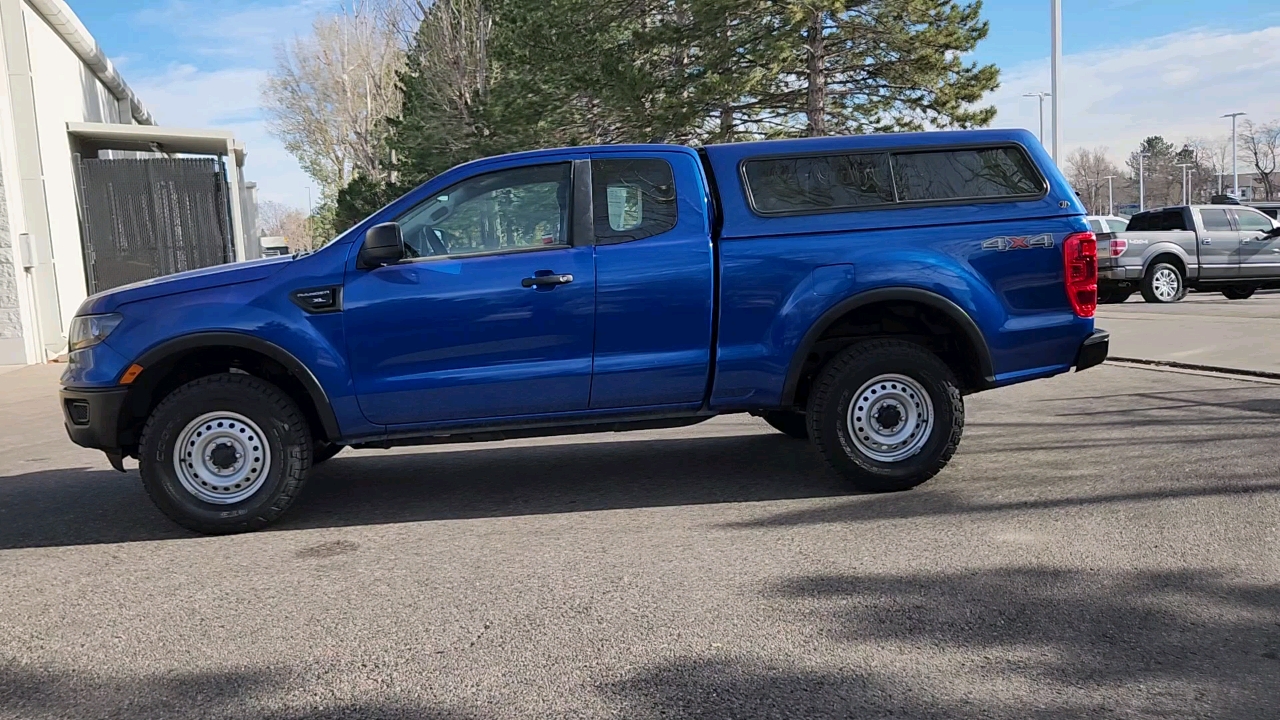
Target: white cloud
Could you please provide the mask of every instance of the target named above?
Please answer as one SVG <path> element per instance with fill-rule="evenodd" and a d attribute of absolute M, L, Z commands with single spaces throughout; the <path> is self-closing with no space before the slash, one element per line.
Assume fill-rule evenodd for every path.
<path fill-rule="evenodd" d="M 247 179 L 258 183 L 260 200 L 272 200 L 303 208 L 307 206 L 307 187 L 315 185 L 280 142 L 269 134 L 259 106 L 260 86 L 266 75 L 266 70 L 245 68 L 203 72 L 190 65 L 178 65 L 159 75 L 129 78 L 131 85 L 161 126 L 226 129 L 233 131 L 247 149 L 245 173 Z"/>
<path fill-rule="evenodd" d="M 1259 123 L 1280 119 L 1280 86 L 1276 85 L 1280 66 L 1280 25 L 1250 32 L 1237 33 L 1200 31 L 1179 33 L 1110 49 L 1068 55 L 1064 58 L 1061 93 L 1064 154 L 1077 146 L 1106 146 L 1115 160 L 1121 161 L 1146 137 L 1159 134 L 1176 143 L 1192 137 L 1221 137 L 1230 134 L 1230 121 L 1219 117 L 1225 113 L 1241 111 Z M 1038 129 L 1037 100 L 1021 97 L 1024 93 L 1050 90 L 1048 59 L 1040 62 L 1004 70 L 1002 87 L 990 98 L 999 111 L 994 126 Z M 1046 99 L 1046 145 L 1051 145 L 1050 109 Z"/>

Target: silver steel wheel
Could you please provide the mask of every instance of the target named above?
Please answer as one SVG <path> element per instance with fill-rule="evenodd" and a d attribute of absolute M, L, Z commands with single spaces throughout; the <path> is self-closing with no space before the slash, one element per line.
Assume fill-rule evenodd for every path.
<path fill-rule="evenodd" d="M 850 404 L 847 417 L 848 434 L 858 451 L 876 461 L 887 463 L 902 461 L 919 453 L 930 437 L 935 416 L 932 400 L 927 391 L 916 381 L 906 376 L 894 374 L 886 374 L 874 378 L 863 385 Z"/>
<path fill-rule="evenodd" d="M 218 411 L 201 415 L 186 425 L 179 435 L 174 451 L 174 462 L 177 475 L 183 487 L 199 500 L 214 504 L 233 504 L 248 498 L 259 490 L 267 477 L 271 462 L 270 447 L 259 427 L 245 416 L 232 412 Z"/>
<path fill-rule="evenodd" d="M 1171 302 L 1175 300 L 1181 288 L 1181 279 L 1176 271 L 1167 267 L 1162 267 L 1157 270 L 1152 278 L 1152 290 L 1158 299 L 1164 302 Z"/>

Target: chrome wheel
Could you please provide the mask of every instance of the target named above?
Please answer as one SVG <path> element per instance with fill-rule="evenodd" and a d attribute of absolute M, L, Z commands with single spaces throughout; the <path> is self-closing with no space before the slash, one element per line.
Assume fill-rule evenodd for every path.
<path fill-rule="evenodd" d="M 239 502 L 255 494 L 265 481 L 271 464 L 270 448 L 260 428 L 250 419 L 238 413 L 219 411 L 201 415 L 186 425 L 179 435 L 174 451 L 174 462 L 177 475 L 184 489 L 200 500 L 208 503 L 225 505 Z"/>
<path fill-rule="evenodd" d="M 1152 278 L 1152 291 L 1158 299 L 1164 302 L 1171 302 L 1175 300 L 1180 292 L 1182 283 L 1177 271 L 1167 267 L 1162 267 L 1157 270 Z"/>
<path fill-rule="evenodd" d="M 847 417 L 848 434 L 858 451 L 874 460 L 885 463 L 897 462 L 918 454 L 930 438 L 934 422 L 934 412 L 932 400 L 926 390 L 916 381 L 906 376 L 894 374 L 886 374 L 874 378 L 863 385 L 849 405 Z"/>

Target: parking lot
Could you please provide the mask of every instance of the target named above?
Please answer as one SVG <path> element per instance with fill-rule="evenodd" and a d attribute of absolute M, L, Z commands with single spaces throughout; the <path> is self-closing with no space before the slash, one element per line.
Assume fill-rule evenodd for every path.
<path fill-rule="evenodd" d="M 1183 302 L 1167 305 L 1147 304 L 1136 295 L 1124 304 L 1099 306 L 1096 324 L 1113 332 L 1112 356 L 1117 356 L 1280 373 L 1280 292 L 1262 292 L 1247 300 L 1228 300 L 1219 293 L 1190 293 Z"/>
<path fill-rule="evenodd" d="M 1280 703 L 1280 477 L 1280 383 L 1114 365 L 973 397 L 962 450 L 943 474 L 915 491 L 887 496 L 851 496 L 808 448 L 743 415 L 676 430 L 423 449 L 345 452 L 322 467 L 286 521 L 269 532 L 221 538 L 196 537 L 171 525 L 146 499 L 135 472 L 116 474 L 101 454 L 76 448 L 65 438 L 55 400 L 57 366 L 16 369 L 0 376 L 0 717 L 429 718 L 1154 717 L 1273 718 Z M 1134 303 L 1104 309 L 1098 324 L 1116 331 L 1114 355 L 1187 353 L 1180 361 L 1208 364 L 1272 363 L 1280 346 L 1280 296 L 1229 303 L 1217 296 L 1194 296 L 1189 303 L 1159 308 Z"/>

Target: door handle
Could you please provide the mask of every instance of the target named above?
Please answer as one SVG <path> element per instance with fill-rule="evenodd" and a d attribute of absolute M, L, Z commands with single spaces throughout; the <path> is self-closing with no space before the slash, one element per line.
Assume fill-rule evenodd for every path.
<path fill-rule="evenodd" d="M 1203 245 L 1210 245 L 1213 243 L 1212 242 L 1211 238 L 1205 238 L 1201 241 Z"/>
<path fill-rule="evenodd" d="M 533 277 L 527 277 L 521 280 L 522 287 L 527 288 L 546 286 L 552 287 L 571 283 L 574 279 L 571 274 L 549 274 L 545 275 L 536 275 Z"/>
<path fill-rule="evenodd" d="M 1241 243 L 1246 243 L 1251 242 L 1252 238 L 1246 237 L 1245 237 L 1241 239 Z"/>

